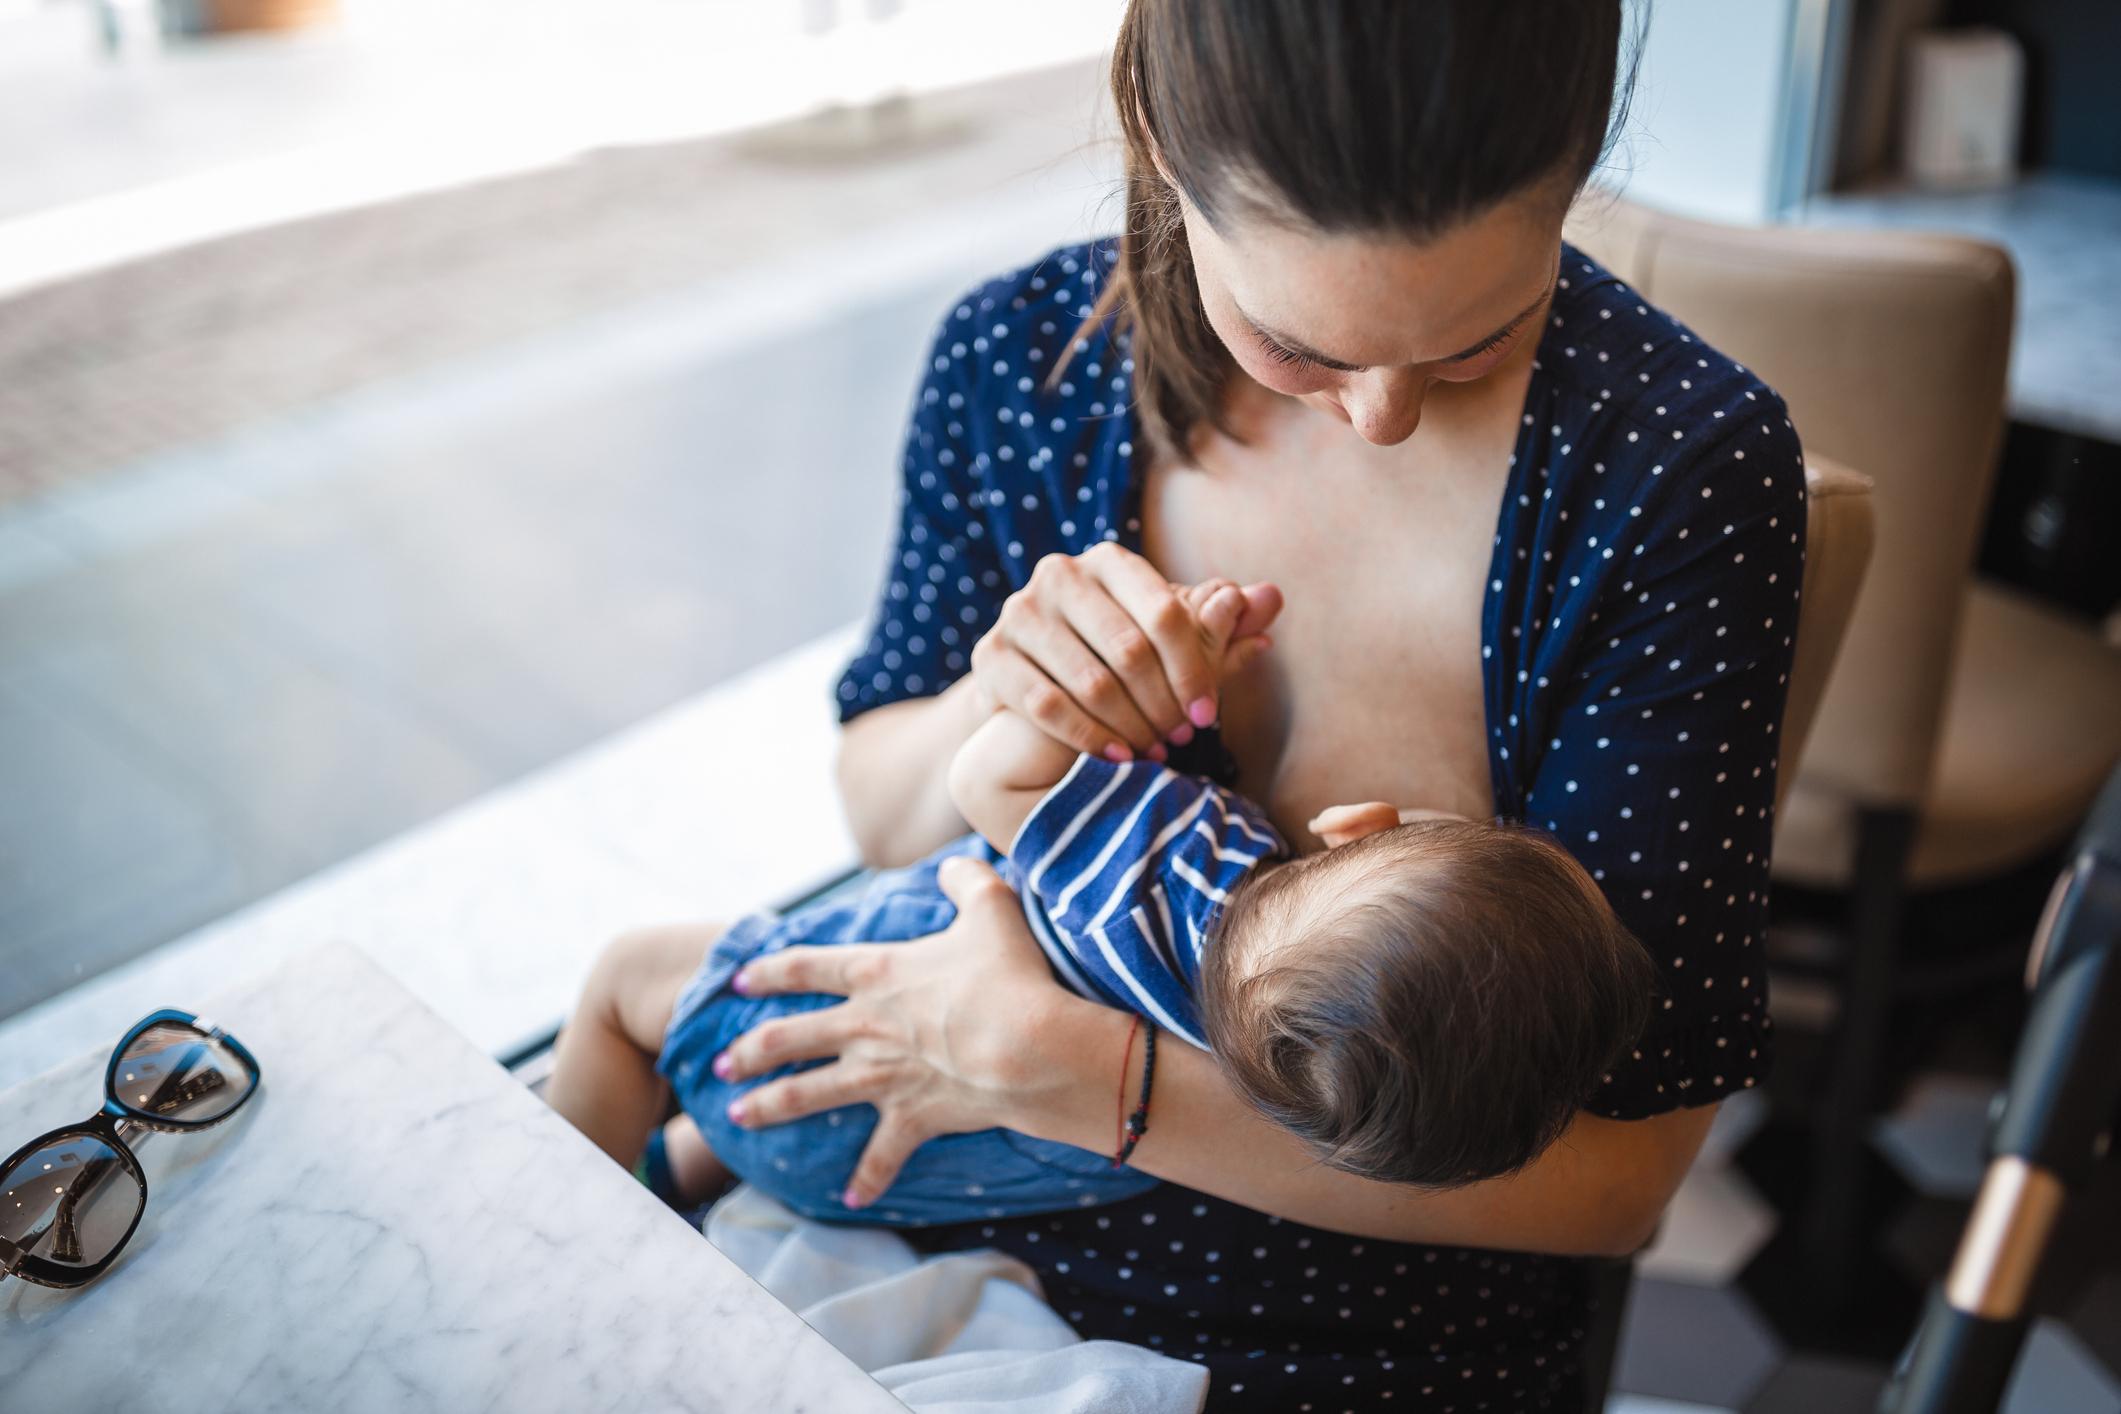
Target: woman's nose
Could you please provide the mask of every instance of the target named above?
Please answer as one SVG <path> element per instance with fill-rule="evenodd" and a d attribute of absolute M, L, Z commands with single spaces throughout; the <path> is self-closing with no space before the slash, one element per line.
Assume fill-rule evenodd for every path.
<path fill-rule="evenodd" d="M 1412 435 L 1419 423 L 1428 379 L 1413 369 L 1371 369 L 1352 378 L 1343 386 L 1342 403 L 1352 426 L 1365 441 L 1382 446 L 1398 445 Z"/>

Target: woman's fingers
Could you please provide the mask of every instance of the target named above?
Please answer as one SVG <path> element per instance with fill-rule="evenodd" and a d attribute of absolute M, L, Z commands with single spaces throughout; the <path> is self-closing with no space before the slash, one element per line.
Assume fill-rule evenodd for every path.
<path fill-rule="evenodd" d="M 862 1154 L 843 1196 L 846 1207 L 857 1209 L 867 1206 L 887 1191 L 915 1149 L 931 1135 L 887 1112 L 881 1117 Z"/>
<path fill-rule="evenodd" d="M 1146 642 L 1124 614 L 1093 585 L 1061 609 L 1032 616 L 1014 635 L 1013 645 L 1081 710 L 1107 730 L 1129 754 L 1151 754 L 1162 736 L 1135 699 L 1127 677 L 1129 669 L 1111 662 L 1107 655 L 1125 656 L 1125 649 L 1110 646 L 1116 637 L 1123 642 L 1129 635 L 1146 649 Z"/>
<path fill-rule="evenodd" d="M 1089 715 L 1067 692 L 1055 684 L 1033 661 L 991 632 L 974 649 L 975 668 L 997 701 L 1018 712 L 1057 741 L 1081 753 L 1105 756 L 1109 747 L 1128 745 L 1122 738 Z"/>
<path fill-rule="evenodd" d="M 738 1081 L 772 1071 L 784 1065 L 839 1056 L 861 1030 L 844 1007 L 838 1006 L 776 1018 L 759 1024 L 736 1039 L 713 1061 L 713 1074 L 725 1081 Z"/>
<path fill-rule="evenodd" d="M 1145 678 L 1162 677 L 1162 692 L 1145 682 L 1136 693 L 1136 701 L 1169 702 L 1181 714 L 1176 720 L 1159 724 L 1167 734 L 1183 721 L 1196 728 L 1214 723 L 1218 704 L 1216 680 L 1201 644 L 1193 615 L 1159 572 L 1144 558 L 1107 541 L 1081 557 L 1111 597 L 1149 639 L 1156 659 L 1153 668 L 1144 660 L 1141 672 Z M 1131 692 L 1138 686 L 1133 676 L 1126 677 Z"/>
<path fill-rule="evenodd" d="M 785 1123 L 872 1099 L 878 1088 L 878 1078 L 872 1067 L 843 1060 L 768 1082 L 741 1096 L 727 1108 L 730 1121 L 747 1130 Z"/>
<path fill-rule="evenodd" d="M 764 954 L 742 965 L 732 981 L 732 988 L 744 997 L 791 993 L 820 993 L 846 997 L 889 966 L 891 945 L 864 943 L 833 946 L 792 946 Z"/>
<path fill-rule="evenodd" d="M 1058 606 L 1068 626 L 1104 671 L 1102 686 L 1126 706 L 1129 722 L 1140 722 L 1140 736 L 1129 734 L 1129 741 L 1138 754 L 1150 754 L 1149 749 L 1172 737 L 1182 745 L 1192 731 L 1166 680 L 1163 661 L 1147 633 L 1098 581 L 1091 579 Z M 1119 722 L 1096 701 L 1085 701 L 1092 712 L 1116 726 Z"/>
<path fill-rule="evenodd" d="M 960 916 L 984 909 L 1000 908 L 1013 917 L 1020 919 L 1016 893 L 986 861 L 959 853 L 944 859 L 938 867 L 937 884 L 955 906 Z"/>

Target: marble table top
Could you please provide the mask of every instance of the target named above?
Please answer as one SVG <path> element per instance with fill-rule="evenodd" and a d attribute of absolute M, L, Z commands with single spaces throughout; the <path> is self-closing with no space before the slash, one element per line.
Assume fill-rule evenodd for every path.
<path fill-rule="evenodd" d="M 1892 226 L 1946 231 L 1994 241 L 2009 250 L 2018 268 L 2017 310 L 2010 370 L 2010 413 L 2018 421 L 2121 443 L 2121 183 L 2063 174 L 2034 174 L 2003 190 L 1943 194 L 1906 189 L 1881 189 L 1814 197 L 1799 218 L 1807 224 Z"/>
<path fill-rule="evenodd" d="M 217 996 L 171 994 L 162 1003 L 202 1010 L 251 1047 L 263 1069 L 264 1087 L 231 1122 L 195 1135 L 148 1134 L 136 1148 L 151 1185 L 147 1213 L 120 1261 L 93 1285 L 70 1292 L 0 1281 L 0 1404 L 20 1410 L 437 1411 L 904 1411 L 891 1397 L 356 948 L 327 943 L 296 955 L 271 974 Z M 0 1095 L 0 1152 L 97 1109 L 105 1046 Z"/>

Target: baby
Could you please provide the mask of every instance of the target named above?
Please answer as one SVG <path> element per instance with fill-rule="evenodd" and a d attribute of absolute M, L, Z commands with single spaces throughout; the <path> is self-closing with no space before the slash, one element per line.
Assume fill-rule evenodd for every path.
<path fill-rule="evenodd" d="M 1156 1181 L 1103 1155 L 1003 1130 L 940 1137 L 921 1146 L 879 1200 L 856 1213 L 840 1196 L 876 1120 L 863 1105 L 766 1128 L 741 1130 L 726 1118 L 731 1101 L 784 1071 L 732 1084 L 714 1075 L 712 1059 L 761 1020 L 834 1003 L 829 996 L 742 997 L 729 984 L 743 963 L 785 945 L 908 940 L 941 931 L 955 912 L 936 880 L 940 861 L 959 853 L 989 860 L 1020 893 L 1031 929 L 1062 984 L 1213 1054 L 1238 1093 L 1331 1166 L 1382 1181 L 1447 1187 L 1507 1173 L 1529 1162 L 1564 1129 L 1616 1055 L 1639 1034 L 1655 984 L 1652 965 L 1582 868 L 1560 847 L 1533 831 L 1376 803 L 1331 808 L 1309 823 L 1329 848 L 1296 858 L 1260 808 L 1228 788 L 1147 760 L 1116 763 L 1073 751 L 1005 708 L 968 738 L 949 768 L 950 793 L 974 832 L 915 865 L 876 874 L 852 897 L 740 920 L 719 938 L 674 1005 L 656 1065 L 722 1165 L 806 1217 L 910 1225 L 1035 1213 L 1132 1197 Z M 1185 590 L 1208 662 L 1224 677 L 1250 654 L 1236 632 L 1245 595 L 1226 580 Z"/>

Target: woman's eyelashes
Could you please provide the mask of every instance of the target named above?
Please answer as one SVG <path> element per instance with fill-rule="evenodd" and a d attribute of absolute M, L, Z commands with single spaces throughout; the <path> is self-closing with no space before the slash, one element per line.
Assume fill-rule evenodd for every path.
<path fill-rule="evenodd" d="M 1455 357 L 1450 361 L 1454 363 L 1465 363 L 1494 350 L 1507 343 L 1516 330 L 1517 325 L 1510 328 L 1500 331 L 1478 346 Z"/>
<path fill-rule="evenodd" d="M 1329 369 L 1336 372 L 1362 372 L 1361 368 L 1326 364 L 1311 356 L 1288 348 L 1261 331 L 1254 329 L 1253 333 L 1262 352 L 1273 361 L 1298 373 Z M 1497 332 L 1478 346 L 1444 361 L 1453 365 L 1463 365 L 1497 349 L 1509 342 L 1520 326 L 1514 326 Z"/>
<path fill-rule="evenodd" d="M 1263 352 L 1272 360 L 1300 372 L 1305 372 L 1323 367 L 1312 357 L 1287 348 L 1255 328 L 1254 333 Z"/>

